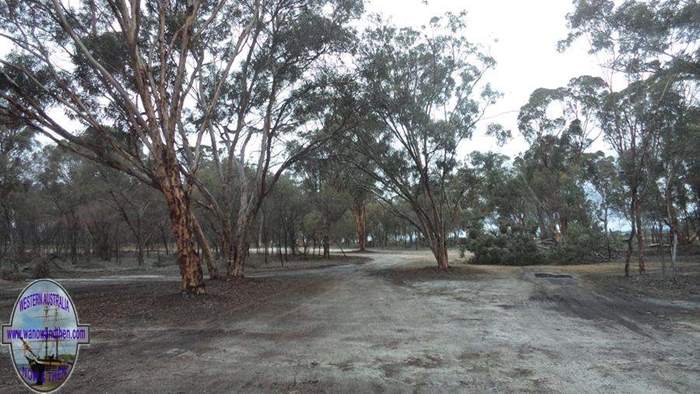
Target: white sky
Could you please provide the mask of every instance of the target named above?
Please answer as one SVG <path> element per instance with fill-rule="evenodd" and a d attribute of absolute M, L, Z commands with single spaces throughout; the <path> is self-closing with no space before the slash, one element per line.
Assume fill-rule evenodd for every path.
<path fill-rule="evenodd" d="M 487 80 L 504 95 L 486 114 L 487 121 L 483 121 L 473 139 L 463 146 L 464 153 L 476 150 L 483 151 L 496 151 L 513 157 L 527 149 L 517 130 L 517 114 L 521 106 L 526 103 L 532 91 L 540 87 L 555 88 L 566 85 L 571 78 L 586 74 L 604 77 L 607 82 L 609 77 L 594 55 L 588 54 L 588 42 L 580 41 L 563 53 L 559 53 L 556 48 L 558 41 L 565 38 L 568 32 L 565 15 L 573 9 L 572 0 L 429 0 L 427 5 L 421 0 L 370 0 L 366 5 L 366 12 L 382 14 L 396 25 L 417 27 L 427 24 L 432 16 L 439 16 L 448 11 L 456 12 L 467 11 L 468 40 L 483 45 L 485 52 L 496 58 L 497 68 L 488 74 Z M 502 148 L 497 146 L 495 139 L 484 135 L 486 125 L 492 122 L 500 123 L 512 131 L 514 138 Z M 601 140 L 595 142 L 592 149 L 607 150 Z"/>
<path fill-rule="evenodd" d="M 588 43 L 580 40 L 562 54 L 557 51 L 556 43 L 567 36 L 565 15 L 573 9 L 572 0 L 428 0 L 427 4 L 422 0 L 367 0 L 366 13 L 380 13 L 395 25 L 417 27 L 428 23 L 431 17 L 444 15 L 448 11 L 456 12 L 467 11 L 468 39 L 472 42 L 482 45 L 484 50 L 496 59 L 497 67 L 488 74 L 487 79 L 504 96 L 487 111 L 485 119 L 479 126 L 475 136 L 460 147 L 464 154 L 475 150 L 499 152 L 513 157 L 526 150 L 526 144 L 517 131 L 517 114 L 520 107 L 526 103 L 532 91 L 540 87 L 553 88 L 564 86 L 571 78 L 585 74 L 601 76 L 608 82 L 610 77 L 600 65 L 602 61 L 587 53 Z M 484 134 L 487 123 L 496 122 L 511 130 L 514 138 L 502 148 L 497 146 L 495 139 Z M 0 40 L 0 56 L 4 56 L 9 49 L 6 40 Z M 596 141 L 592 148 L 596 150 L 609 150 L 602 141 Z"/>

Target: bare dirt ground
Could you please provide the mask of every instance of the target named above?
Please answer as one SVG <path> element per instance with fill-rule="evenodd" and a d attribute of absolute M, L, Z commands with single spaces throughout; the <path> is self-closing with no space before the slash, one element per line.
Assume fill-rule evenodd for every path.
<path fill-rule="evenodd" d="M 682 278 L 675 282 L 660 281 L 657 274 L 629 279 L 620 277 L 620 264 L 558 267 L 529 267 L 457 266 L 446 274 L 434 271 L 428 253 L 392 251 L 364 255 L 372 261 L 335 259 L 331 264 L 312 263 L 294 268 L 260 267 L 242 282 L 207 282 L 209 296 L 190 298 L 177 295 L 177 279 L 169 270 L 152 274 L 91 276 L 84 279 L 63 281 L 75 301 L 82 321 L 92 324 L 92 345 L 82 348 L 75 372 L 64 387 L 67 392 L 508 392 L 700 392 L 700 261 L 684 262 Z M 0 354 L 0 392 L 22 392 L 5 348 Z M 0 319 L 7 319 L 21 284 L 0 282 Z"/>

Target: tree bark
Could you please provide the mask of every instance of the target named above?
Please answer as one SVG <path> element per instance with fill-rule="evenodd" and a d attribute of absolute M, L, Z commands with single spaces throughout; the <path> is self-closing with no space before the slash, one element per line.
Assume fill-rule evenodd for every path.
<path fill-rule="evenodd" d="M 626 241 L 627 245 L 627 250 L 625 254 L 625 265 L 624 269 L 626 278 L 630 276 L 630 262 L 633 251 L 633 241 L 635 236 L 636 230 L 636 226 L 634 216 L 631 221 L 631 228 L 629 237 Z"/>
<path fill-rule="evenodd" d="M 672 275 L 675 276 L 678 272 L 678 267 L 676 263 L 677 254 L 678 236 L 678 231 L 675 227 L 672 230 L 672 242 L 671 263 Z"/>
<path fill-rule="evenodd" d="M 209 243 L 197 218 L 192 213 L 192 221 L 194 226 L 196 238 L 198 243 L 202 250 L 207 267 L 208 272 L 210 280 L 215 280 L 221 278 L 218 270 L 214 264 L 214 260 Z"/>
<path fill-rule="evenodd" d="M 606 205 L 604 209 L 604 226 L 606 242 L 606 247 L 607 251 L 608 261 L 612 260 L 612 250 L 610 240 L 610 234 L 608 226 L 608 211 L 607 202 L 606 200 Z"/>
<path fill-rule="evenodd" d="M 366 251 L 366 238 L 367 240 L 366 231 L 366 208 L 363 204 L 363 206 L 356 206 L 353 213 L 354 213 L 356 229 L 358 244 L 359 251 Z"/>
<path fill-rule="evenodd" d="M 658 227 L 658 238 L 656 241 L 658 244 L 658 250 L 661 257 L 662 273 L 662 277 L 666 277 L 667 273 L 667 269 L 666 265 L 664 245 L 663 226 L 663 222 L 660 221 Z"/>
<path fill-rule="evenodd" d="M 188 196 L 186 195 L 182 186 L 179 173 L 174 160 L 169 164 L 160 165 L 160 186 L 167 203 L 171 221 L 171 229 L 175 239 L 177 248 L 177 256 L 181 278 L 181 291 L 190 294 L 205 294 L 205 288 L 200 259 L 195 248 L 192 231 L 193 227 L 191 209 Z"/>
<path fill-rule="evenodd" d="M 230 279 L 239 279 L 244 278 L 245 253 L 245 249 L 242 245 L 237 243 L 233 249 L 232 257 L 229 261 L 227 274 Z"/>
<path fill-rule="evenodd" d="M 323 236 L 323 257 L 325 258 L 329 258 L 330 256 L 330 242 L 329 237 L 327 234 Z"/>
<path fill-rule="evenodd" d="M 641 201 L 638 199 L 636 199 L 635 206 L 635 216 L 637 232 L 638 249 L 639 263 L 639 270 L 640 274 L 644 274 L 646 272 L 644 258 L 644 235 L 642 226 L 641 213 Z"/>
<path fill-rule="evenodd" d="M 438 269 L 445 271 L 449 269 L 448 251 L 446 243 L 444 237 L 438 236 L 432 243 L 432 250 L 437 262 Z"/>
<path fill-rule="evenodd" d="M 560 225 L 559 224 L 560 230 L 560 240 L 558 241 L 562 241 L 566 240 L 566 238 L 568 231 L 568 219 L 569 218 L 560 216 L 560 221 L 559 219 Z"/>
<path fill-rule="evenodd" d="M 675 174 L 672 170 L 674 167 L 672 163 L 671 169 L 667 175 L 667 184 L 665 193 L 667 216 L 667 223 L 669 227 L 669 235 L 671 247 L 671 270 L 674 277 L 677 273 L 677 267 L 676 263 L 679 225 L 677 215 L 673 203 L 673 196 L 670 181 Z M 663 239 L 663 226 L 661 232 L 661 239 Z"/>
<path fill-rule="evenodd" d="M 630 227 L 631 226 L 629 238 L 626 240 L 627 246 L 627 250 L 625 254 L 625 276 L 628 277 L 630 276 L 630 262 L 633 251 L 633 241 L 635 237 L 636 231 L 636 216 L 637 196 L 636 189 L 633 189 L 631 193 L 631 198 L 629 208 Z"/>
<path fill-rule="evenodd" d="M 76 264 L 78 259 L 78 249 L 77 245 L 78 241 L 78 230 L 77 226 L 74 225 L 72 230 L 71 233 L 70 249 L 71 259 L 72 264 Z"/>
<path fill-rule="evenodd" d="M 244 277 L 244 271 L 247 254 L 247 244 L 248 222 L 244 220 L 239 220 L 237 223 L 238 227 L 236 235 L 231 244 L 231 252 L 227 264 L 227 275 L 229 279 L 240 279 Z"/>

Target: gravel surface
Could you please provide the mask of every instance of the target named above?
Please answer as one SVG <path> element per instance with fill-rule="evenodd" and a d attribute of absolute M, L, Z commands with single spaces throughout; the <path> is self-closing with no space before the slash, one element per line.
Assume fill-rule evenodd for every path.
<path fill-rule="evenodd" d="M 266 271 L 241 282 L 208 282 L 208 296 L 189 298 L 178 295 L 176 277 L 72 281 L 66 282 L 83 321 L 92 325 L 92 345 L 82 348 L 74 375 L 63 388 L 67 392 L 461 392 L 700 392 L 700 307 L 693 292 L 698 270 L 684 273 L 679 291 L 654 285 L 654 275 L 629 281 L 599 267 L 484 267 L 458 266 L 447 272 L 435 271 L 426 252 L 394 252 L 365 254 L 370 262 L 292 271 Z M 0 354 L 0 392 L 22 392 L 5 349 Z M 8 283 L 0 283 L 0 316 L 8 316 L 17 292 Z M 554 274 L 537 278 L 536 273 Z"/>

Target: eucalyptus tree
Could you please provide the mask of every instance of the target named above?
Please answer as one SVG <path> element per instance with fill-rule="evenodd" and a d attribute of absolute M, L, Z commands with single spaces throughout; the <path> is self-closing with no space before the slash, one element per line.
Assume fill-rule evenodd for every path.
<path fill-rule="evenodd" d="M 366 31 L 358 53 L 359 80 L 363 90 L 368 114 L 365 124 L 352 138 L 357 154 L 356 165 L 374 178 L 381 188 L 374 194 L 398 215 L 409 221 L 428 242 L 440 269 L 448 269 L 447 243 L 448 223 L 460 203 L 447 191 L 447 187 L 457 168 L 457 149 L 461 142 L 470 137 L 488 105 L 495 101 L 497 94 L 483 80 L 486 73 L 496 63 L 465 38 L 464 14 L 457 15 L 447 14 L 444 18 L 433 17 L 428 25 L 416 30 L 409 28 L 398 28 L 379 21 L 379 25 Z M 408 211 L 394 203 L 398 200 L 405 202 Z"/>
<path fill-rule="evenodd" d="M 212 146 L 212 154 L 218 185 L 198 185 L 204 199 L 203 203 L 218 219 L 223 241 L 228 277 L 243 277 L 247 248 L 257 215 L 263 203 L 284 171 L 297 161 L 349 127 L 348 118 L 340 107 L 352 112 L 352 105 L 343 105 L 350 97 L 344 87 L 350 80 L 343 78 L 337 58 L 348 51 L 354 41 L 349 22 L 360 15 L 363 9 L 362 0 L 314 0 L 310 1 L 269 0 L 262 1 L 250 34 L 250 39 L 243 48 L 241 61 L 235 64 L 228 78 L 221 79 L 206 66 L 199 70 L 203 83 L 197 93 L 197 109 L 191 114 L 194 127 L 206 127 Z M 216 108 L 210 123 L 203 122 L 211 98 L 221 91 L 222 106 Z"/>
<path fill-rule="evenodd" d="M 537 225 L 536 206 L 532 198 L 528 198 L 528 193 L 522 193 L 527 187 L 512 165 L 509 158 L 503 155 L 491 152 L 485 153 L 475 152 L 470 155 L 468 168 L 475 184 L 476 197 L 467 201 L 467 206 L 472 212 L 471 217 L 477 226 L 473 229 L 476 235 L 481 229 L 479 224 L 495 226 L 500 229 L 524 230 Z"/>
<path fill-rule="evenodd" d="M 677 161 L 657 158 L 662 151 L 670 152 L 679 149 L 678 140 L 664 146 L 663 140 L 674 139 L 678 131 L 672 125 L 679 119 L 674 110 L 674 91 L 678 85 L 695 86 L 700 76 L 700 3 L 694 0 L 688 1 L 665 0 L 650 1 L 575 0 L 573 11 L 567 15 L 570 35 L 559 44 L 563 50 L 580 37 L 588 38 L 591 52 L 610 55 L 606 66 L 623 75 L 630 84 L 625 90 L 609 94 L 601 113 L 606 138 L 617 154 L 623 182 L 627 192 L 627 206 L 624 210 L 632 223 L 626 256 L 625 270 L 628 275 L 633 237 L 637 236 L 640 271 L 644 272 L 644 237 L 642 225 L 642 213 L 648 194 L 657 187 L 657 179 L 666 180 L 664 188 L 668 191 L 679 168 Z M 664 160 L 665 171 L 654 171 L 657 160 Z M 668 220 L 675 214 L 667 212 Z"/>
<path fill-rule="evenodd" d="M 139 266 L 144 264 L 146 245 L 156 239 L 159 235 L 157 226 L 167 215 L 156 191 L 135 179 L 117 171 L 102 166 L 96 169 L 97 180 L 103 189 L 105 196 L 104 203 L 116 212 L 130 231 L 136 247 L 136 256 Z"/>
<path fill-rule="evenodd" d="M 31 165 L 32 157 L 37 145 L 32 130 L 0 116 L 0 230 L 0 258 L 6 258 L 12 251 L 16 257 L 21 257 L 25 249 L 24 241 L 19 233 L 18 222 L 22 214 L 21 206 L 27 190 L 31 188 Z"/>
<path fill-rule="evenodd" d="M 611 156 L 605 156 L 602 152 L 598 152 L 592 156 L 587 165 L 586 177 L 599 197 L 595 203 L 597 219 L 601 222 L 605 235 L 607 254 L 608 259 L 612 259 L 613 253 L 611 244 L 609 227 L 610 219 L 614 212 L 621 206 L 620 201 L 623 197 L 622 183 L 619 177 L 619 172 L 615 158 Z"/>
<path fill-rule="evenodd" d="M 77 157 L 53 146 L 45 146 L 42 151 L 42 158 L 37 176 L 37 180 L 48 199 L 50 203 L 49 214 L 55 223 L 61 223 L 61 232 L 73 263 L 78 261 L 80 238 L 82 228 L 79 215 L 80 206 L 86 201 L 85 195 L 76 188 L 77 184 L 73 181 L 79 161 Z"/>
<path fill-rule="evenodd" d="M 660 83 L 655 84 L 647 81 L 639 81 L 631 84 L 622 91 L 608 94 L 600 113 L 601 124 L 607 141 L 617 153 L 621 179 L 625 186 L 627 195 L 627 204 L 631 225 L 631 230 L 625 262 L 625 273 L 629 275 L 629 262 L 632 251 L 632 239 L 636 235 L 638 246 L 639 266 L 640 274 L 645 272 L 644 254 L 643 207 L 650 191 L 649 187 L 656 182 L 653 167 L 658 160 L 663 134 L 675 132 L 674 127 L 676 120 L 676 95 L 668 93 L 664 84 Z"/>
<path fill-rule="evenodd" d="M 700 3 L 695 0 L 684 1 L 672 0 L 647 1 L 629 0 L 622 2 L 610 0 L 574 0 L 574 10 L 567 15 L 570 32 L 567 38 L 559 43 L 562 50 L 581 37 L 586 37 L 590 43 L 592 53 L 611 53 L 610 67 L 625 74 L 638 75 L 646 74 L 669 81 L 681 79 L 686 80 L 700 80 Z"/>
<path fill-rule="evenodd" d="M 693 139 L 698 137 L 700 128 L 700 103 L 697 96 L 697 86 L 688 86 L 688 84 L 676 84 L 671 87 L 664 86 L 663 98 L 666 104 L 662 107 L 667 111 L 666 121 L 656 127 L 662 127 L 660 134 L 660 150 L 658 160 L 661 174 L 656 177 L 663 203 L 661 208 L 663 220 L 669 229 L 671 248 L 671 262 L 673 275 L 677 273 L 676 261 L 680 230 L 679 212 L 687 211 L 690 201 L 688 193 L 689 185 L 691 181 L 688 175 L 698 160 L 698 151 Z"/>
<path fill-rule="evenodd" d="M 349 210 L 353 207 L 353 197 L 350 188 L 353 183 L 347 168 L 338 158 L 337 153 L 333 147 L 329 146 L 325 148 L 317 150 L 299 162 L 295 167 L 295 173 L 301 180 L 301 186 L 307 199 L 311 202 L 311 206 L 318 214 L 319 220 L 317 232 L 320 236 L 324 257 L 330 257 L 330 243 L 333 239 L 332 230 L 345 214 Z"/>
<path fill-rule="evenodd" d="M 2 95 L 1 110 L 75 153 L 125 172 L 162 192 L 170 211 L 171 226 L 177 245 L 182 291 L 198 295 L 205 292 L 200 259 L 194 247 L 193 233 L 194 219 L 191 209 L 191 193 L 203 136 L 216 109 L 220 108 L 221 89 L 249 39 L 253 27 L 260 23 L 261 0 L 231 2 L 222 0 L 158 1 L 152 0 L 63 2 L 58 0 L 28 0 L 19 2 L 3 2 L 0 11 L 3 38 L 12 44 L 12 53 L 2 60 L 0 88 Z M 206 108 L 196 127 L 192 161 L 180 161 L 179 150 L 190 147 L 183 125 L 183 117 L 201 83 L 199 70 L 214 63 L 218 89 L 206 98 Z M 94 138 L 86 138 L 85 128 L 90 128 Z M 66 122 L 66 115 L 74 123 Z"/>
<path fill-rule="evenodd" d="M 689 116 L 688 129 L 688 138 L 686 147 L 688 154 L 684 161 L 685 177 L 688 189 L 688 206 L 694 206 L 694 209 L 688 208 L 685 213 L 685 219 L 688 226 L 688 233 L 692 226 L 694 234 L 687 234 L 689 238 L 694 237 L 700 240 L 700 110 L 697 104 L 692 108 L 693 115 Z"/>
<path fill-rule="evenodd" d="M 259 238 L 257 244 L 264 247 L 267 240 L 277 240 L 280 252 L 283 246 L 285 259 L 290 250 L 293 256 L 297 251 L 296 245 L 299 238 L 303 236 L 302 225 L 303 216 L 309 211 L 311 203 L 297 182 L 289 176 L 282 176 L 266 201 L 264 215 L 258 215 L 259 225 L 259 230 L 266 233 L 258 234 Z"/>
<path fill-rule="evenodd" d="M 373 191 L 375 184 L 374 178 L 367 174 L 373 172 L 366 165 L 362 168 L 358 168 L 355 164 L 355 153 L 351 139 L 347 138 L 337 138 L 320 152 L 324 154 L 326 164 L 330 168 L 326 171 L 333 175 L 328 179 L 336 190 L 347 194 L 351 201 L 351 211 L 355 227 L 355 236 L 359 251 L 365 251 L 367 246 L 367 207 L 373 200 Z"/>
<path fill-rule="evenodd" d="M 366 251 L 367 235 L 367 211 L 368 205 L 373 201 L 371 191 L 374 180 L 363 172 L 356 170 L 349 174 L 348 171 L 341 172 L 342 176 L 347 180 L 343 188 L 350 196 L 352 203 L 351 209 L 354 220 L 358 251 Z"/>
<path fill-rule="evenodd" d="M 597 129 L 597 110 L 600 105 L 602 95 L 608 90 L 608 86 L 601 78 L 585 75 L 571 79 L 566 86 L 553 89 L 540 88 L 533 91 L 527 103 L 521 107 L 518 117 L 518 127 L 524 138 L 531 144 L 547 136 L 553 136 L 558 137 L 567 131 L 571 131 L 571 126 L 575 125 L 578 130 L 576 134 L 569 136 L 573 148 L 578 152 L 582 152 L 590 146 L 593 134 Z"/>
<path fill-rule="evenodd" d="M 583 172 L 587 157 L 586 151 L 593 141 L 592 135 L 597 125 L 597 110 L 600 105 L 601 97 L 607 86 L 599 77 L 581 76 L 571 80 L 567 86 L 554 89 L 539 88 L 532 93 L 528 102 L 522 107 L 518 116 L 518 125 L 521 133 L 531 147 L 517 160 L 518 170 L 525 184 L 526 193 L 535 203 L 540 230 L 540 235 L 543 239 L 553 237 L 566 240 L 569 222 L 575 220 L 586 220 L 585 194 L 583 188 Z"/>
<path fill-rule="evenodd" d="M 415 236 L 416 229 L 410 227 L 408 232 L 406 228 L 406 221 L 394 213 L 398 209 L 409 211 L 410 207 L 402 207 L 407 204 L 402 200 L 396 201 L 391 208 L 385 203 L 375 200 L 367 205 L 367 232 L 370 246 L 375 248 L 378 247 L 388 247 L 393 236 L 395 241 L 400 237 L 413 239 L 417 246 L 419 240 Z M 396 208 L 397 204 L 400 208 Z"/>

